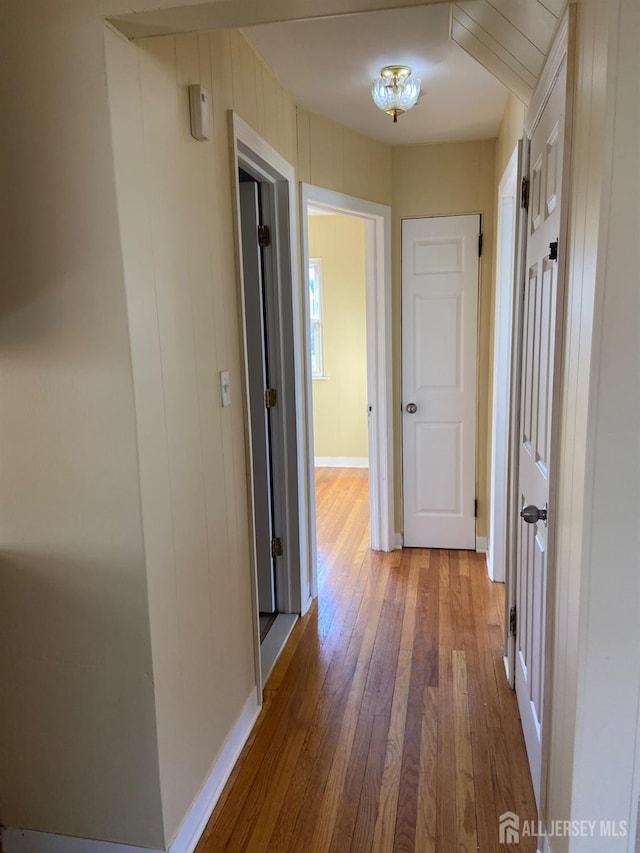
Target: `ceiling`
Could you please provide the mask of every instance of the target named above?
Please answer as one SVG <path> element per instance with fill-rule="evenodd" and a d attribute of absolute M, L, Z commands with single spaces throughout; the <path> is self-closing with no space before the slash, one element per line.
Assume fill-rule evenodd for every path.
<path fill-rule="evenodd" d="M 312 112 L 322 115 L 387 144 L 400 145 L 457 140 L 491 138 L 496 136 L 506 101 L 507 89 L 488 71 L 449 38 L 449 4 L 440 4 L 347 15 L 337 17 L 269 24 L 244 28 L 245 35 L 298 104 Z M 395 123 L 374 105 L 370 95 L 371 82 L 386 64 L 408 64 L 422 80 L 422 93 L 416 106 Z"/>

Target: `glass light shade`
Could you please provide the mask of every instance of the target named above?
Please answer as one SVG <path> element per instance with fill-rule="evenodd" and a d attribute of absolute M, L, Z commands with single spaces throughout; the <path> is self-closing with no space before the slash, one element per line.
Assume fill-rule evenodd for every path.
<path fill-rule="evenodd" d="M 411 69 L 405 66 L 387 66 L 381 70 L 381 76 L 374 81 L 371 91 L 372 97 L 377 106 L 393 117 L 395 123 L 397 120 L 397 116 L 412 108 L 416 103 L 420 93 L 420 80 L 411 75 Z"/>

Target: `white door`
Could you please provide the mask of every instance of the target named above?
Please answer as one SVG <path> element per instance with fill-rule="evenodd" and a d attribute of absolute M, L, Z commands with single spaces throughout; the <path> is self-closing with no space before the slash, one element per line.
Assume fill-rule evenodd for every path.
<path fill-rule="evenodd" d="M 557 246 L 560 227 L 560 194 L 562 178 L 566 71 L 564 65 L 531 138 L 529 164 L 529 199 L 523 309 L 518 488 L 520 507 L 531 506 L 529 522 L 520 519 L 517 548 L 516 585 L 517 625 L 516 634 L 516 691 L 536 797 L 540 805 L 541 765 L 541 738 L 544 710 L 544 699 L 548 534 L 547 519 L 536 520 L 535 508 L 545 510 L 549 502 L 552 411 L 557 310 L 559 296 Z"/>
<path fill-rule="evenodd" d="M 475 549 L 477 317 L 480 215 L 466 215 L 403 220 L 402 226 L 402 345 L 404 546 Z"/>

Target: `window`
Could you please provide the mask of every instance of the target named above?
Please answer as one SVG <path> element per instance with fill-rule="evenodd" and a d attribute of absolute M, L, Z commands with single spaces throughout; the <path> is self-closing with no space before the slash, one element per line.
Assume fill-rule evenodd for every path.
<path fill-rule="evenodd" d="M 321 278 L 321 259 L 310 259 L 308 272 L 309 286 L 310 321 L 310 344 L 311 356 L 312 378 L 324 377 L 322 329 L 322 301 Z"/>

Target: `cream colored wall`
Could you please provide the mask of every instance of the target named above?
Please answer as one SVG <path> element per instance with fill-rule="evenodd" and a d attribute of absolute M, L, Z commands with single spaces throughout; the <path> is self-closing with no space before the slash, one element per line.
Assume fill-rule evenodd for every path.
<path fill-rule="evenodd" d="M 249 525 L 243 396 L 243 377 L 232 209 L 232 177 L 227 110 L 234 109 L 286 158 L 295 158 L 295 106 L 237 31 L 149 39 L 130 44 L 111 32 L 107 36 L 114 144 L 135 385 L 158 731 L 159 755 L 165 841 L 171 840 L 255 685 Z M 201 82 L 212 95 L 214 139 L 200 144 L 190 137 L 187 84 Z M 232 405 L 223 409 L 220 404 L 218 370 L 230 370 Z"/>
<path fill-rule="evenodd" d="M 0 755 L 0 804 L 2 824 L 158 847 L 163 839 L 135 416 L 125 283 L 122 269 L 105 76 L 104 25 L 82 0 L 53 4 L 48 0 L 32 0 L 3 7 L 0 47 L 4 67 L 19 86 L 0 86 L 0 111 L 6 132 L 0 134 L 0 247 L 3 283 L 0 296 L 1 492 L 0 619 Z"/>
<path fill-rule="evenodd" d="M 498 185 L 511 157 L 512 153 L 518 142 L 523 136 L 524 119 L 526 110 L 524 104 L 510 92 L 509 92 L 496 142 L 496 163 L 495 174 Z"/>
<path fill-rule="evenodd" d="M 493 269 L 495 221 L 495 140 L 398 147 L 393 149 L 393 209 L 392 262 L 393 266 L 394 400 L 396 446 L 395 465 L 396 524 L 399 531 L 402 521 L 401 498 L 401 336 L 401 276 L 400 255 L 402 218 L 473 213 L 483 213 L 484 252 L 480 262 L 478 367 L 478 431 L 477 476 L 479 505 L 477 531 L 479 536 L 486 536 L 488 530 L 490 435 L 490 374 L 489 356 L 491 341 L 491 308 L 494 288 Z"/>
<path fill-rule="evenodd" d="M 322 283 L 324 372 L 327 378 L 313 381 L 314 448 L 316 457 L 368 457 L 366 329 L 365 264 L 365 221 L 356 217 L 341 215 L 308 217 L 309 257 L 322 259 Z"/>
<path fill-rule="evenodd" d="M 298 152 L 298 177 L 300 181 L 389 206 L 392 201 L 392 148 L 353 131 L 324 117 L 316 115 L 298 107 L 297 112 Z"/>

